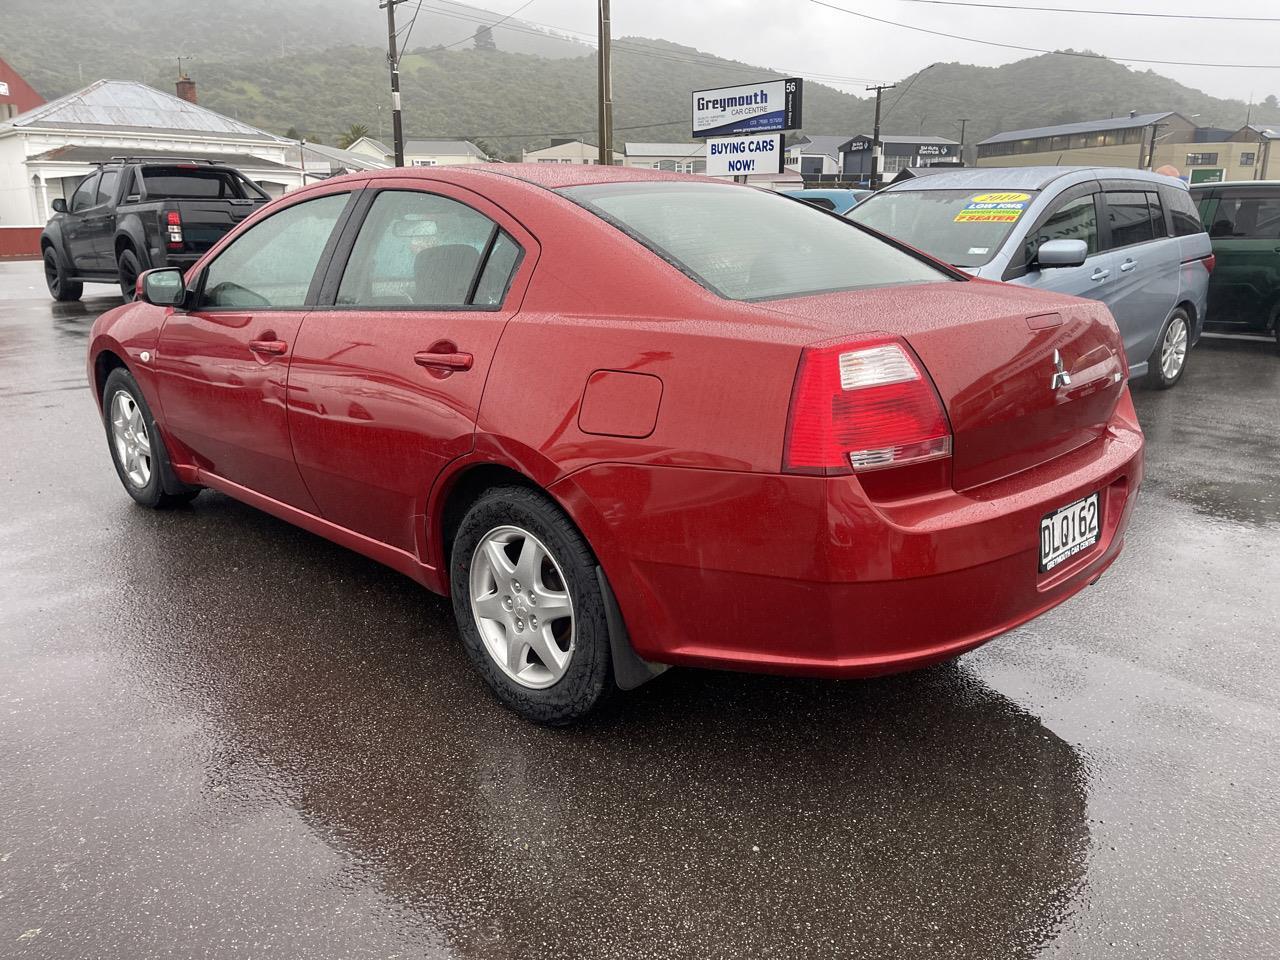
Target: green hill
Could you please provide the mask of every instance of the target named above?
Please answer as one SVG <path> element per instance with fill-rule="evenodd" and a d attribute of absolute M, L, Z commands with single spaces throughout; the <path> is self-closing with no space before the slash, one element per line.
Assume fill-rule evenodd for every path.
<path fill-rule="evenodd" d="M 289 7 L 294 16 L 263 19 L 261 0 L 81 0 L 72 15 L 55 21 L 45 0 L 7 0 L 0 54 L 50 98 L 102 77 L 140 80 L 171 90 L 177 54 L 196 54 L 188 69 L 197 81 L 201 104 L 281 134 L 291 127 L 330 144 L 354 122 L 385 139 L 390 135 L 384 24 L 373 5 L 344 0 L 298 0 Z M 595 137 L 595 58 L 591 47 L 514 18 L 492 28 L 497 50 L 476 50 L 470 34 L 498 16 L 444 0 L 423 6 L 401 62 L 406 133 L 415 137 L 457 137 L 482 141 L 506 157 L 547 144 L 553 136 Z M 958 137 L 957 118 L 969 117 L 966 139 L 970 143 L 1001 130 L 1171 108 L 1204 124 L 1236 128 L 1246 121 L 1246 103 L 1212 97 L 1150 71 L 1135 71 L 1103 58 L 1043 55 L 994 68 L 942 62 L 907 78 L 885 94 L 884 132 Z M 687 140 L 690 90 L 783 75 L 660 40 L 621 37 L 614 44 L 615 140 Z M 847 135 L 871 131 L 871 100 L 808 81 L 803 102 L 806 132 Z M 1280 125 L 1280 109 L 1254 106 L 1253 120 Z M 401 6 L 402 25 L 416 5 Z"/>

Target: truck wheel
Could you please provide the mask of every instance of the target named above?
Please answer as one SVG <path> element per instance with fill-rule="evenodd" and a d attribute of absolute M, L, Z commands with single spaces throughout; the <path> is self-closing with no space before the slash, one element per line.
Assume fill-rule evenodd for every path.
<path fill-rule="evenodd" d="M 134 300 L 136 295 L 136 283 L 141 270 L 137 257 L 131 249 L 125 248 L 120 253 L 118 259 L 118 272 L 122 298 L 126 303 Z"/>
<path fill-rule="evenodd" d="M 83 283 L 69 280 L 59 262 L 56 252 L 52 247 L 45 246 L 43 256 L 45 277 L 50 294 L 56 301 L 75 301 L 81 298 L 83 291 Z"/>

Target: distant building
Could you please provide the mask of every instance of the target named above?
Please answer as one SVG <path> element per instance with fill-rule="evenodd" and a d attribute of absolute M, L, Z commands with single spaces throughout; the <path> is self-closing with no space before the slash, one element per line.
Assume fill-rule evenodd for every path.
<path fill-rule="evenodd" d="M 349 173 L 389 168 L 390 164 L 386 159 L 322 144 L 309 143 L 295 144 L 287 149 L 286 153 L 290 164 L 298 167 L 300 176 L 308 183 Z"/>
<path fill-rule="evenodd" d="M 1178 112 L 1166 111 L 1003 132 L 978 143 L 978 166 L 1078 165 L 1160 169 L 1169 166 L 1191 183 L 1259 179 L 1269 176 L 1270 144 L 1280 132 L 1251 125 L 1234 132 L 1224 128 L 1200 127 Z"/>
<path fill-rule="evenodd" d="M 466 140 L 428 139 L 406 139 L 404 145 L 404 163 L 405 167 L 424 166 L 447 166 L 489 162 L 489 158 L 474 144 Z M 382 160 L 389 166 L 394 162 L 394 150 L 383 141 L 366 136 L 354 141 L 345 149 L 350 152 Z"/>
<path fill-rule="evenodd" d="M 301 175 L 287 155 L 296 142 L 264 131 L 194 103 L 194 83 L 187 78 L 189 99 L 136 82 L 104 80 L 0 122 L 0 230 L 39 228 L 48 220 L 53 199 L 69 197 L 81 180 L 94 170 L 94 164 L 122 155 L 211 160 L 233 165 L 275 197 L 301 185 Z"/>
<path fill-rule="evenodd" d="M 883 182 L 889 181 L 901 170 L 908 167 L 923 167 L 941 163 L 957 164 L 960 160 L 960 146 L 958 142 L 947 138 L 922 135 L 913 136 L 881 135 L 882 157 L 880 174 Z M 857 182 L 869 179 L 872 171 L 873 138 L 872 134 L 863 134 L 845 140 L 840 146 L 840 174 L 845 181 Z"/>
<path fill-rule="evenodd" d="M 6 121 L 19 114 L 36 108 L 46 102 L 13 68 L 0 57 L 0 122 Z"/>
<path fill-rule="evenodd" d="M 707 146 L 703 142 L 691 143 L 670 143 L 626 142 L 624 149 L 625 157 L 622 165 L 626 166 L 661 170 L 680 173 L 706 173 L 705 151 Z"/>
<path fill-rule="evenodd" d="M 599 147 L 581 140 L 564 138 L 552 138 L 550 146 L 535 150 L 526 150 L 522 152 L 522 162 L 584 164 L 598 164 Z M 613 163 L 620 165 L 623 161 L 623 155 L 615 151 L 613 155 Z"/>
<path fill-rule="evenodd" d="M 377 160 L 389 162 L 393 155 L 393 151 L 383 141 L 365 136 L 348 145 L 345 149 L 350 152 L 365 155 Z"/>
<path fill-rule="evenodd" d="M 820 177 L 837 178 L 841 171 L 841 146 L 849 141 L 848 136 L 807 135 L 786 149 L 786 166 L 797 171 L 807 178 L 816 178 Z"/>

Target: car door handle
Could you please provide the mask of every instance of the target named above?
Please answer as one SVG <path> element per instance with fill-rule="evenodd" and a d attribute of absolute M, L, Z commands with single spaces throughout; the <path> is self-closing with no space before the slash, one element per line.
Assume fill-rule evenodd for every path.
<path fill-rule="evenodd" d="M 434 369 L 465 371 L 471 369 L 474 359 L 472 354 L 464 352 L 445 352 L 423 351 L 415 354 L 414 359 L 415 363 L 425 368 Z"/>
<path fill-rule="evenodd" d="M 1121 264 L 1120 269 L 1123 272 L 1129 272 L 1136 268 L 1137 264 L 1137 261 L 1132 260 L 1128 260 Z"/>
<path fill-rule="evenodd" d="M 1106 269 L 1096 269 L 1089 279 L 1096 281 L 1100 281 L 1105 279 L 1110 276 L 1110 271 Z"/>
<path fill-rule="evenodd" d="M 288 350 L 288 344 L 283 340 L 265 339 L 263 340 L 253 340 L 249 342 L 249 349 L 256 354 L 262 355 L 275 356 L 283 355 Z"/>

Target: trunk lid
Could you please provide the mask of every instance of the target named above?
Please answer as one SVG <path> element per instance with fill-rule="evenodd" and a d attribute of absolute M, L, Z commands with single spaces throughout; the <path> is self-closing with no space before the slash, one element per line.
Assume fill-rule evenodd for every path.
<path fill-rule="evenodd" d="M 969 282 L 889 287 L 768 302 L 759 306 L 810 324 L 817 340 L 848 336 L 851 342 L 878 333 L 902 336 L 918 355 L 941 395 L 953 432 L 953 486 L 958 490 L 969 489 L 1047 462 L 1102 436 L 1124 386 L 1125 371 L 1120 337 L 1108 310 L 1096 302 L 975 279 Z"/>

